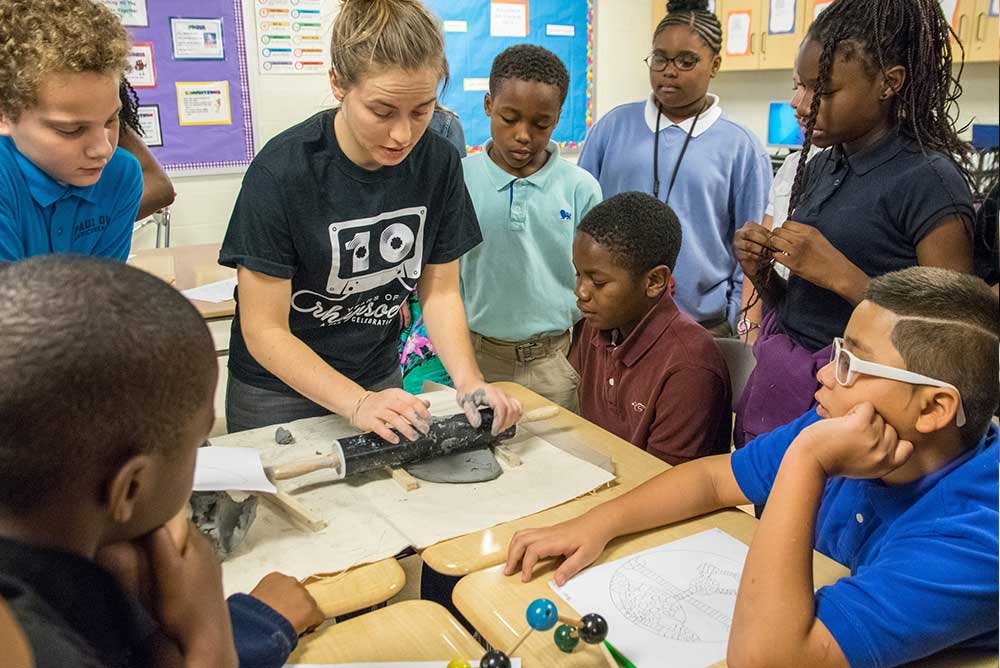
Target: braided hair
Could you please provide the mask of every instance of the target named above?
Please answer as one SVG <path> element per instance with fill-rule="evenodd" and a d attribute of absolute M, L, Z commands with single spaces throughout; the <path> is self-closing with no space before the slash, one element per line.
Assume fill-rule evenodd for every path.
<path fill-rule="evenodd" d="M 125 77 L 120 78 L 119 95 L 121 103 L 121 109 L 119 113 L 119 120 L 121 124 L 131 129 L 141 137 L 144 133 L 139 122 L 138 115 L 138 108 L 139 102 L 137 94 Z"/>
<path fill-rule="evenodd" d="M 717 55 L 721 52 L 723 35 L 722 26 L 717 16 L 712 12 L 708 10 L 708 0 L 670 0 L 666 5 L 667 14 L 659 23 L 654 32 L 654 38 L 668 27 L 677 25 L 686 26 L 699 36 L 713 53 Z"/>
<path fill-rule="evenodd" d="M 896 65 L 905 66 L 906 77 L 893 102 L 892 119 L 901 132 L 917 142 L 923 152 L 936 151 L 952 158 L 971 185 L 971 176 L 960 160 L 969 151 L 968 144 L 959 139 L 956 126 L 957 100 L 963 91 L 960 84 L 961 68 L 957 76 L 952 76 L 952 50 L 950 40 L 953 34 L 964 58 L 964 49 L 944 15 L 938 0 L 836 0 L 810 26 L 806 37 L 822 45 L 818 69 L 818 79 L 805 125 L 802 155 L 807 157 L 822 97 L 830 83 L 830 76 L 836 52 L 858 54 L 871 77 Z M 800 158 L 792 188 L 789 211 L 793 213 L 803 192 L 807 160 Z"/>

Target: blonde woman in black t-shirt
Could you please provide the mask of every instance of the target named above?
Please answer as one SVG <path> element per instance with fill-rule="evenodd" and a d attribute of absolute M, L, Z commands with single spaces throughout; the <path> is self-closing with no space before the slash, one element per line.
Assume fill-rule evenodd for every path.
<path fill-rule="evenodd" d="M 334 412 L 348 418 L 355 427 L 398 443 L 399 435 L 413 439 L 430 427 L 428 404 L 402 390 L 398 359 L 399 313 L 409 294 L 418 288 L 428 333 L 456 386 L 458 402 L 474 424 L 481 422 L 477 406 L 490 406 L 495 410 L 494 434 L 516 423 L 521 405 L 484 380 L 475 361 L 459 290 L 458 258 L 481 241 L 477 219 L 462 178 L 459 155 L 445 140 L 427 130 L 435 108 L 438 86 L 448 73 L 438 24 L 418 0 L 344 0 L 332 32 L 330 84 L 340 107 L 319 113 L 273 138 L 262 150 L 247 171 L 220 254 L 221 264 L 238 268 L 238 306 L 232 329 L 226 413 L 230 432 Z"/>

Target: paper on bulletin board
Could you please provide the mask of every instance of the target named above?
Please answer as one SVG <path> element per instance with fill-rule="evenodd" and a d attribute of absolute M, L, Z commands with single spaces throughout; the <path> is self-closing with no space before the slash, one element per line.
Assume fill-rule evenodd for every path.
<path fill-rule="evenodd" d="M 571 25 L 551 24 L 546 24 L 546 35 L 548 36 L 575 37 L 575 26 Z"/>
<path fill-rule="evenodd" d="M 228 81 L 209 81 L 207 82 L 176 82 L 178 113 L 178 122 L 180 126 L 222 125 L 232 125 L 229 86 Z"/>
<path fill-rule="evenodd" d="M 446 33 L 468 33 L 468 21 L 462 20 L 446 20 L 442 22 L 443 30 Z"/>
<path fill-rule="evenodd" d="M 141 105 L 137 107 L 137 115 L 140 127 L 143 130 L 142 139 L 147 146 L 152 147 L 163 147 L 163 140 L 159 105 L 153 105 Z"/>
<path fill-rule="evenodd" d="M 796 5 L 796 0 L 769 0 L 769 19 L 768 32 L 772 35 L 786 34 L 793 33 L 795 29 Z"/>
<path fill-rule="evenodd" d="M 751 11 L 734 11 L 727 14 L 726 29 L 726 54 L 732 56 L 741 56 L 750 54 Z"/>
<path fill-rule="evenodd" d="M 124 26 L 135 27 L 144 27 L 149 26 L 146 0 L 100 0 L 100 2 L 110 9 L 114 13 L 119 16 Z"/>
<path fill-rule="evenodd" d="M 325 57 L 326 31 L 330 17 L 322 0 L 255 0 L 255 15 L 259 69 L 262 74 L 321 74 L 326 72 Z"/>
<path fill-rule="evenodd" d="M 174 57 L 179 60 L 224 60 L 223 26 L 221 18 L 171 18 L 170 22 Z"/>
<path fill-rule="evenodd" d="M 527 37 L 529 30 L 529 0 L 493 0 L 490 4 L 490 36 L 495 37 L 507 37 L 522 38 Z"/>
<path fill-rule="evenodd" d="M 489 78 L 481 77 L 468 77 L 463 80 L 463 90 L 473 92 L 479 91 L 488 92 L 489 90 Z"/>
<path fill-rule="evenodd" d="M 940 4 L 944 15 L 953 29 L 957 31 L 958 27 L 958 0 L 940 0 Z"/>
<path fill-rule="evenodd" d="M 814 3 L 813 10 L 813 20 L 814 20 L 833 3 L 833 0 L 819 0 Z"/>
<path fill-rule="evenodd" d="M 156 87 L 156 81 L 155 64 L 152 43 L 135 42 L 130 47 L 127 57 L 131 70 L 125 75 L 132 87 L 136 89 Z"/>

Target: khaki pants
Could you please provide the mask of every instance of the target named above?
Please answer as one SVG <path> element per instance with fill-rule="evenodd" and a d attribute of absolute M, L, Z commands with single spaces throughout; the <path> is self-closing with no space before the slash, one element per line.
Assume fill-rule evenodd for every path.
<path fill-rule="evenodd" d="M 577 390 L 580 378 L 567 359 L 571 340 L 569 331 L 563 334 L 549 337 L 539 337 L 526 341 L 505 341 L 484 337 L 472 331 L 471 335 L 477 361 L 487 382 L 515 382 L 574 412 L 578 412 Z"/>

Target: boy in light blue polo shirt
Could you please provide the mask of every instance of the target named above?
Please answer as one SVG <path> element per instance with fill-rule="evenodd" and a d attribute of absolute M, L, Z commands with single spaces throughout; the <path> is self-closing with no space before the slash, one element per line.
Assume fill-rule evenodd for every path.
<path fill-rule="evenodd" d="M 742 450 L 681 464 L 630 492 L 554 528 L 526 530 L 514 536 L 508 555 L 508 575 L 521 565 L 525 579 L 539 558 L 567 556 L 553 577 L 558 585 L 595 560 L 612 538 L 731 506 L 768 503 L 749 549 L 736 601 L 728 647 L 729 665 L 890 667 L 904 664 L 953 646 L 996 649 L 998 622 L 998 429 L 990 419 L 1000 400 L 998 377 L 1000 301 L 977 277 L 937 268 L 913 267 L 874 278 L 851 317 L 842 339 L 834 339 L 832 360 L 818 372 L 817 407 L 796 420 L 750 442 Z M 850 576 L 814 591 L 813 548 L 850 568 Z"/>
<path fill-rule="evenodd" d="M 119 82 L 127 67 L 128 37 L 118 18 L 98 2 L 72 1 L 25 3 L 18 20 L 0 18 L 0 43 L 16 45 L 0 68 L 0 263 L 48 253 L 77 253 L 127 260 L 133 227 L 142 193 L 142 176 L 138 160 L 118 147 Z"/>
<path fill-rule="evenodd" d="M 577 223 L 602 198 L 599 184 L 590 174 L 560 158 L 558 146 L 549 139 L 559 120 L 570 77 L 562 61 L 550 51 L 534 45 L 516 45 L 505 50 L 494 59 L 484 108 L 491 121 L 491 139 L 483 152 L 463 159 L 464 175 L 483 233 L 483 242 L 461 259 L 462 294 L 478 362 L 488 382 L 514 381 L 571 410 L 576 410 L 578 375 L 567 360 L 572 325 L 580 318 L 576 305 L 572 246 Z"/>

